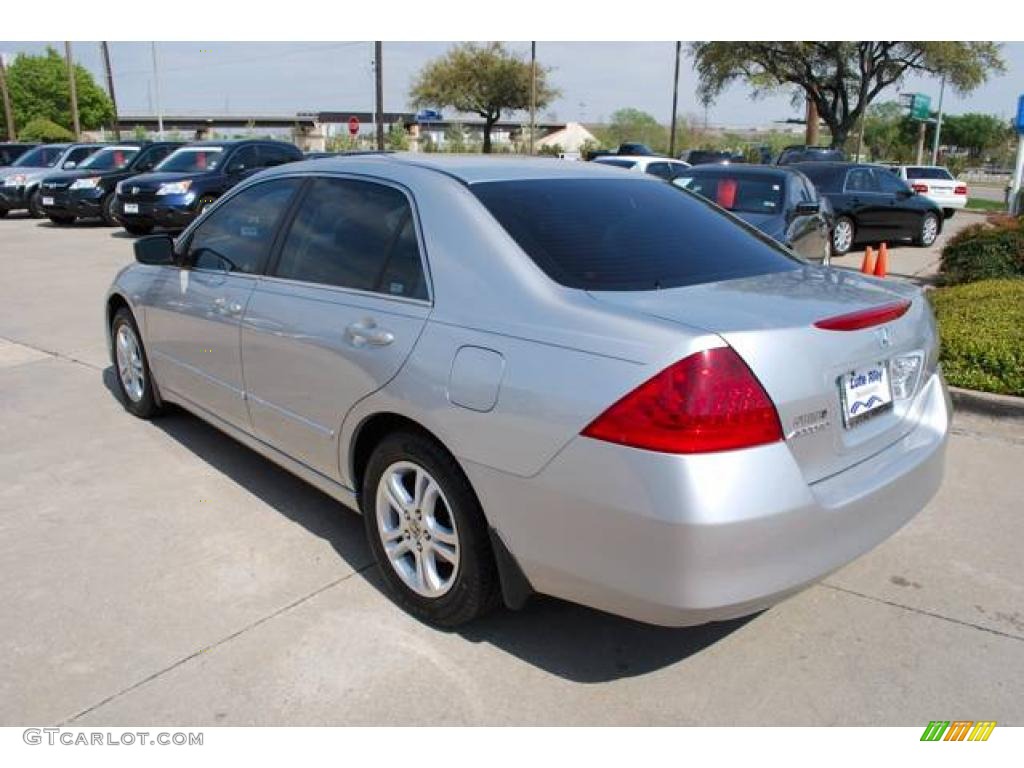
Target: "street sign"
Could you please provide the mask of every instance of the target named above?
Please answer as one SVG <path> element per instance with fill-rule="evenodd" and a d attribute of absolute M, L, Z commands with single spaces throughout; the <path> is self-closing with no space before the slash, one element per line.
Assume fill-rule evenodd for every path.
<path fill-rule="evenodd" d="M 911 106 L 911 115 L 912 119 L 922 121 L 929 121 L 931 118 L 931 100 L 929 95 L 917 93 L 913 95 Z"/>
<path fill-rule="evenodd" d="M 1017 133 L 1024 134 L 1024 93 L 1019 97 L 1018 104 L 1018 108 L 1016 122 Z"/>
<path fill-rule="evenodd" d="M 359 119 L 355 116 L 351 116 L 348 121 L 348 128 L 350 135 L 354 136 L 359 133 L 360 124 Z"/>

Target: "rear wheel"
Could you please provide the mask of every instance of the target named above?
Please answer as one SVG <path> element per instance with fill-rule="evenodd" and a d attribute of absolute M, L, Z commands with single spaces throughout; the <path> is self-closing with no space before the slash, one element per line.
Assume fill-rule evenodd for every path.
<path fill-rule="evenodd" d="M 152 378 L 139 332 L 132 313 L 125 307 L 121 307 L 115 314 L 111 327 L 111 340 L 118 384 L 126 409 L 139 418 L 149 419 L 159 412 L 152 384 Z"/>
<path fill-rule="evenodd" d="M 148 224 L 125 224 L 124 227 L 126 231 L 135 236 L 142 236 L 150 234 L 153 230 L 153 226 Z"/>
<path fill-rule="evenodd" d="M 849 252 L 853 245 L 854 240 L 855 228 L 853 222 L 850 218 L 844 216 L 837 219 L 833 228 L 831 236 L 831 244 L 832 254 L 836 256 L 842 256 Z"/>
<path fill-rule="evenodd" d="M 49 215 L 48 217 L 51 222 L 56 225 L 63 226 L 73 224 L 77 218 L 73 216 Z"/>
<path fill-rule="evenodd" d="M 41 195 L 38 189 L 29 196 L 28 203 L 28 212 L 32 218 L 42 218 L 47 217 L 41 201 Z"/>
<path fill-rule="evenodd" d="M 108 226 L 117 226 L 119 223 L 116 217 L 116 197 L 114 193 L 110 193 L 102 202 L 101 207 L 101 217 L 104 223 Z"/>
<path fill-rule="evenodd" d="M 6 209 L 0 209 L 0 218 L 3 218 L 7 216 L 9 211 Z"/>
<path fill-rule="evenodd" d="M 386 436 L 372 453 L 363 478 L 361 503 L 367 534 L 384 581 L 396 602 L 415 617 L 439 626 L 452 627 L 468 622 L 490 611 L 498 602 L 499 581 L 482 509 L 460 467 L 445 449 L 428 437 L 410 430 Z"/>
<path fill-rule="evenodd" d="M 939 230 L 939 221 L 936 214 L 929 212 L 923 216 L 919 232 L 913 243 L 920 247 L 929 247 L 934 243 L 938 236 Z"/>

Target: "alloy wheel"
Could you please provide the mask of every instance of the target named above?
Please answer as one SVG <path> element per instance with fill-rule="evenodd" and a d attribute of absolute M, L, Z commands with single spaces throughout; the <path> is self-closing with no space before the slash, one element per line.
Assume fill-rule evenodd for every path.
<path fill-rule="evenodd" d="M 929 215 L 925 217 L 922 226 L 922 230 L 921 241 L 923 245 L 930 246 L 936 240 L 938 233 L 938 222 L 935 216 Z"/>
<path fill-rule="evenodd" d="M 454 517 L 444 493 L 437 481 L 422 467 L 410 461 L 399 461 L 386 468 L 378 483 L 375 506 L 377 531 L 391 567 L 407 587 L 422 597 L 439 598 L 451 589 L 458 575 L 460 556 L 458 533 Z"/>
<path fill-rule="evenodd" d="M 844 253 L 848 251 L 852 245 L 853 231 L 852 225 L 848 220 L 844 219 L 836 223 L 833 233 L 833 244 L 837 253 Z"/>
<path fill-rule="evenodd" d="M 137 403 L 142 399 L 145 389 L 145 376 L 141 350 L 135 334 L 131 327 L 125 323 L 118 327 L 115 338 L 116 357 L 118 372 L 125 394 L 132 402 Z"/>

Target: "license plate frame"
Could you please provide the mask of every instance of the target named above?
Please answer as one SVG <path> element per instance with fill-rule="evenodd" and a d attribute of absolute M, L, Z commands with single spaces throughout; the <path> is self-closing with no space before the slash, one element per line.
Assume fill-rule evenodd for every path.
<path fill-rule="evenodd" d="M 124 203 L 124 214 L 139 214 L 139 205 L 136 203 Z"/>
<path fill-rule="evenodd" d="M 840 376 L 839 381 L 840 396 L 844 428 L 851 429 L 884 413 L 893 409 L 893 396 L 888 361 L 882 360 L 871 364 L 851 369 Z"/>
<path fill-rule="evenodd" d="M 53 197 L 45 196 L 41 198 L 41 203 L 43 206 L 50 207 L 54 206 L 55 202 Z"/>

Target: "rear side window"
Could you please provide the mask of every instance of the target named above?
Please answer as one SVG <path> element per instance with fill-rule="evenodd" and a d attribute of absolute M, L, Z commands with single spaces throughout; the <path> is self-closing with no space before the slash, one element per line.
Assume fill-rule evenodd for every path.
<path fill-rule="evenodd" d="M 866 168 L 856 168 L 849 171 L 846 178 L 845 187 L 845 192 L 877 192 L 881 191 L 878 180 L 870 169 Z"/>
<path fill-rule="evenodd" d="M 283 146 L 271 144 L 266 144 L 260 146 L 261 165 L 265 167 L 271 167 L 291 162 L 302 157 L 297 149 L 293 150 Z"/>
<path fill-rule="evenodd" d="M 401 191 L 386 185 L 348 179 L 319 178 L 313 182 L 301 203 L 283 245 L 275 273 L 279 277 L 410 298 L 427 299 L 427 289 L 421 261 L 412 210 L 407 198 Z"/>
<path fill-rule="evenodd" d="M 641 179 L 555 179 L 480 183 L 470 186 L 476 196 L 526 253 L 551 278 L 564 286 L 592 290 L 649 290 L 707 283 L 798 268 L 797 262 L 782 249 L 713 208 L 706 201 L 668 184 L 657 184 Z"/>

